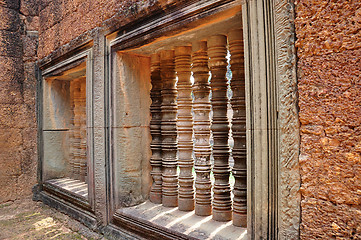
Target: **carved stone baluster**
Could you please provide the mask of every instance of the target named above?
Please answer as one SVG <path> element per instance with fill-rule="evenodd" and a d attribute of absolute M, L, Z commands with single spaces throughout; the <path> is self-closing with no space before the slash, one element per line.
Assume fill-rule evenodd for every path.
<path fill-rule="evenodd" d="M 160 59 L 159 54 L 152 54 L 151 57 L 151 81 L 152 87 L 150 95 L 151 95 L 152 103 L 150 107 L 152 118 L 150 124 L 150 130 L 152 138 L 151 146 L 152 154 L 150 161 L 152 168 L 151 174 L 153 179 L 153 182 L 150 193 L 150 201 L 158 204 L 162 203 L 162 140 L 161 127 L 162 117 L 161 110 L 162 98 L 161 94 L 162 84 L 160 73 Z"/>
<path fill-rule="evenodd" d="M 190 79 L 191 75 L 191 54 L 192 48 L 185 46 L 184 47 L 175 47 L 175 68 L 177 73 L 178 79 L 177 85 L 178 97 L 177 101 L 178 107 L 177 134 L 178 132 L 178 165 L 180 169 L 179 178 L 179 193 L 178 206 L 179 210 L 190 211 L 194 209 L 194 198 L 193 179 L 192 170 L 193 166 L 192 149 L 193 151 L 192 132 L 193 127 L 192 120 L 192 96 L 191 98 L 192 87 Z"/>
<path fill-rule="evenodd" d="M 176 76 L 174 66 L 174 50 L 163 50 L 160 54 L 161 79 L 163 84 L 161 92 L 162 98 L 162 104 L 161 108 L 162 114 L 162 122 L 161 126 L 162 136 L 162 163 L 163 167 L 162 178 L 162 202 L 163 206 L 174 207 L 178 205 L 178 189 L 177 166 L 177 132 L 176 130 L 177 112 L 176 95 L 177 97 L 176 84 Z"/>
<path fill-rule="evenodd" d="M 207 50 L 207 42 L 203 41 L 193 43 L 192 48 L 192 61 L 193 65 L 192 68 L 194 79 L 193 90 L 194 98 L 193 107 L 194 117 L 193 121 L 194 137 L 195 166 L 196 178 L 195 184 L 196 192 L 196 198 L 195 211 L 196 215 L 205 216 L 211 215 L 212 211 L 211 182 L 210 177 L 211 167 L 210 158 L 211 154 L 210 139 L 210 119 L 209 115 L 211 110 L 210 100 L 209 102 L 210 87 L 208 81 L 209 74 Z"/>
<path fill-rule="evenodd" d="M 79 148 L 80 154 L 80 179 L 78 180 L 85 182 L 87 181 L 87 164 L 86 145 L 87 141 L 86 136 L 86 83 L 85 78 L 81 79 L 80 78 L 80 82 L 79 105 L 79 117 L 80 145 L 80 150 Z"/>
<path fill-rule="evenodd" d="M 213 150 L 214 164 L 213 171 L 215 180 L 213 188 L 213 219 L 219 221 L 228 221 L 232 219 L 232 212 L 231 191 L 229 182 L 230 170 L 228 161 L 229 159 L 229 147 L 228 143 L 229 125 L 227 115 L 227 106 L 228 102 L 227 93 L 227 81 L 226 77 L 227 67 L 227 61 L 226 57 L 227 53 L 227 38 L 223 35 L 213 35 L 208 40 L 208 46 L 209 66 L 212 76 L 211 80 L 212 98 L 211 102 L 213 111 L 212 130 L 214 144 L 213 145 Z"/>
<path fill-rule="evenodd" d="M 81 142 L 80 121 L 81 103 L 80 94 L 81 85 L 79 81 L 78 80 L 74 80 L 73 82 L 74 88 L 73 87 L 74 93 L 74 112 L 73 110 L 74 118 L 74 122 L 73 126 L 74 126 L 73 133 L 74 139 L 73 137 L 74 161 L 74 178 L 78 180 L 80 180 L 80 175 L 81 155 Z"/>
<path fill-rule="evenodd" d="M 244 57 L 243 33 L 241 29 L 230 31 L 228 38 L 229 38 L 229 47 L 231 55 L 231 62 L 232 77 L 231 84 L 233 95 L 231 102 L 233 111 L 232 129 L 234 141 L 233 154 L 234 161 L 233 174 L 235 178 L 233 206 L 233 225 L 238 226 L 247 227 L 247 166 L 246 161 L 247 157 L 246 142 L 246 116 L 245 93 Z"/>
<path fill-rule="evenodd" d="M 74 85 L 72 81 L 70 84 L 71 108 L 71 117 L 70 122 L 69 137 L 70 151 L 69 155 L 70 161 L 71 170 L 70 171 L 70 178 L 75 179 L 75 173 L 76 169 L 75 164 L 76 159 L 75 158 L 75 153 L 76 149 L 74 146 L 75 139 L 74 130 L 75 132 L 74 123 L 75 118 L 74 113 L 74 107 L 75 109 L 74 102 Z"/>

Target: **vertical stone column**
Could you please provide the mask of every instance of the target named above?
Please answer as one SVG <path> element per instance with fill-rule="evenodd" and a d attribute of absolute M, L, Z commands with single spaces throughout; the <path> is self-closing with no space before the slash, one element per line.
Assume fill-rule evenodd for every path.
<path fill-rule="evenodd" d="M 87 143 L 86 122 L 86 82 L 85 78 L 81 78 L 83 79 L 79 79 L 80 84 L 79 103 L 79 120 L 80 142 L 80 150 L 79 148 L 80 154 L 79 158 L 80 160 L 80 178 L 79 180 L 83 182 L 87 182 Z"/>
<path fill-rule="evenodd" d="M 227 62 L 226 58 L 227 52 L 227 38 L 223 35 L 213 35 L 208 40 L 208 46 L 209 66 L 212 76 L 211 82 L 212 96 L 212 100 L 211 100 L 213 112 L 212 131 L 214 143 L 213 148 L 214 165 L 213 170 L 215 180 L 213 190 L 213 219 L 219 221 L 229 221 L 232 217 L 232 212 L 231 191 L 229 182 L 230 170 L 228 161 L 229 159 L 229 147 L 228 143 L 229 127 L 227 116 L 227 106 L 228 102 L 227 93 L 227 81 L 226 77 L 227 67 Z"/>
<path fill-rule="evenodd" d="M 195 215 L 206 216 L 211 215 L 212 211 L 211 182 L 210 177 L 211 167 L 210 158 L 211 154 L 210 137 L 210 118 L 209 116 L 211 108 L 210 101 L 209 102 L 210 87 L 208 81 L 209 74 L 207 50 L 207 42 L 203 41 L 193 43 L 192 48 L 192 61 L 193 65 L 192 68 L 194 79 L 193 90 L 194 98 L 193 107 L 194 117 L 193 121 L 194 139 L 195 165 L 196 179 L 195 184 L 196 192 Z"/>
<path fill-rule="evenodd" d="M 178 78 L 177 87 L 178 97 L 177 101 L 178 107 L 178 119 L 177 123 L 178 143 L 178 165 L 180 169 L 179 176 L 179 193 L 178 206 L 179 210 L 190 211 L 194 209 L 194 196 L 192 168 L 193 168 L 193 159 L 192 154 L 193 146 L 192 135 L 193 131 L 192 116 L 192 99 L 191 95 L 192 91 L 192 87 L 190 79 L 191 75 L 191 55 L 192 47 L 183 46 L 175 48 L 175 67 Z"/>
<path fill-rule="evenodd" d="M 86 152 L 87 148 L 86 129 L 86 83 L 85 79 L 77 79 L 73 80 L 71 85 L 73 100 L 73 121 L 71 133 L 72 140 L 71 141 L 72 147 L 71 152 L 72 150 L 71 157 L 72 157 L 71 162 L 73 172 L 72 176 L 73 178 L 84 182 L 88 180 L 86 179 L 87 173 L 87 157 Z"/>
<path fill-rule="evenodd" d="M 152 87 L 150 95 L 152 102 L 150 109 L 152 117 L 150 124 L 150 130 L 152 138 L 151 146 L 152 154 L 150 161 L 152 168 L 151 174 L 153 179 L 153 182 L 150 193 L 150 201 L 158 204 L 162 203 L 162 140 L 161 127 L 162 117 L 161 110 L 162 98 L 161 94 L 162 84 L 160 73 L 160 58 L 159 54 L 151 54 L 151 81 Z"/>
<path fill-rule="evenodd" d="M 76 136 L 75 129 L 75 118 L 74 111 L 75 107 L 74 102 L 74 96 L 75 88 L 74 81 L 70 81 L 70 89 L 71 109 L 71 113 L 69 133 L 69 145 L 70 147 L 69 156 L 70 172 L 69 177 L 73 179 L 77 179 L 76 172 L 77 169 L 76 164 L 76 141 L 75 134 Z"/>
<path fill-rule="evenodd" d="M 238 226 L 247 227 L 247 167 L 246 162 L 247 158 L 246 139 L 246 117 L 245 86 L 244 55 L 243 32 L 241 28 L 230 32 L 228 36 L 229 42 L 229 47 L 231 55 L 231 61 L 232 79 L 231 84 L 233 95 L 231 102 L 233 111 L 232 130 L 234 140 L 233 155 L 234 160 L 233 175 L 235 178 L 233 205 L 233 225 Z"/>
<path fill-rule="evenodd" d="M 161 108 L 162 114 L 162 122 L 161 126 L 162 136 L 162 163 L 163 167 L 162 178 L 162 200 L 163 206 L 174 207 L 178 205 L 178 189 L 177 166 L 177 133 L 176 129 L 177 113 L 176 94 L 177 96 L 176 87 L 176 76 L 174 66 L 174 50 L 164 50 L 160 52 L 160 58 L 161 78 L 163 83 L 163 87 L 161 91 L 162 99 L 162 104 Z"/>
<path fill-rule="evenodd" d="M 80 115 L 80 101 L 81 103 L 80 94 L 80 82 L 75 80 L 76 81 L 72 81 L 73 89 L 73 94 L 72 92 L 73 98 L 74 107 L 73 110 L 73 130 L 72 128 L 73 136 L 72 142 L 73 148 L 72 147 L 73 152 L 72 154 L 73 158 L 73 178 L 79 180 L 80 180 L 80 170 L 81 154 L 80 147 L 81 143 L 80 122 L 79 113 Z"/>

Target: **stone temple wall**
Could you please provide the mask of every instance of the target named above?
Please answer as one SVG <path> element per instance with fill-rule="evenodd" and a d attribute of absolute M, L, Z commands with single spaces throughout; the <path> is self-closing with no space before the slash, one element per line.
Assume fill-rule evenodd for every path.
<path fill-rule="evenodd" d="M 123 1 L 115 0 L 53 0 L 51 1 L 43 1 L 40 11 L 39 48 L 38 57 L 41 59 L 48 55 L 53 51 L 90 30 L 99 27 L 105 29 L 109 27 L 114 27 L 115 24 L 120 27 L 132 21 L 146 16 L 153 11 L 168 7 L 174 4 L 178 4 L 185 0 L 121 0 Z"/>
<path fill-rule="evenodd" d="M 352 238 L 361 238 L 361 171 L 361 41 L 361 2 L 357 0 L 297 0 L 296 2 L 296 27 L 298 63 L 299 111 L 301 127 L 301 148 L 300 152 L 302 207 L 301 235 L 303 239 L 311 239 L 319 237 L 330 239 L 337 237 Z M 109 28 L 118 27 L 147 16 L 151 12 L 161 10 L 180 1 L 170 0 L 128 0 L 124 1 L 114 0 L 4 0 L 0 1 L 0 194 L 0 203 L 31 195 L 31 188 L 36 182 L 37 169 L 36 165 L 37 159 L 36 90 L 35 61 L 46 57 L 56 50 L 96 28 Z"/>
<path fill-rule="evenodd" d="M 301 131 L 301 143 L 300 162 L 302 183 L 301 188 L 302 199 L 301 210 L 302 219 L 301 228 L 302 239 L 313 239 L 319 237 L 323 239 L 333 239 L 337 237 L 348 239 L 357 239 L 361 238 L 361 138 L 361 2 L 357 0 L 346 1 L 342 0 L 320 1 L 298 0 L 296 7 L 296 26 L 298 62 L 299 100 Z"/>
<path fill-rule="evenodd" d="M 0 203 L 30 196 L 32 188 L 36 182 L 37 170 L 37 151 L 36 94 L 35 62 L 37 53 L 37 44 L 38 14 L 36 4 L 32 1 L 5 0 L 0 2 L 0 190 Z"/>

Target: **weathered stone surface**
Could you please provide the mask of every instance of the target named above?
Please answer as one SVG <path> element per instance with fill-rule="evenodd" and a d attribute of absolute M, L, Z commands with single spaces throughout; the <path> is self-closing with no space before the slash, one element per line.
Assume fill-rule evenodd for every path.
<path fill-rule="evenodd" d="M 23 43 L 23 53 L 24 61 L 31 61 L 35 62 L 37 58 L 36 56 L 37 52 L 38 44 L 38 35 L 36 34 L 26 34 L 26 35 L 22 37 Z"/>
<path fill-rule="evenodd" d="M 17 187 L 18 177 L 16 176 L 9 176 L 0 174 L 0 190 L 1 188 L 0 195 L 0 202 L 4 202 L 16 200 L 17 196 Z"/>
<path fill-rule="evenodd" d="M 150 119 L 150 108 L 151 100 L 149 96 L 150 90 L 150 63 L 149 59 L 141 56 L 126 54 L 118 54 L 117 66 L 114 68 L 115 82 L 113 87 L 119 90 L 114 94 L 113 105 L 114 122 L 111 128 L 113 138 L 112 143 L 114 167 L 115 191 L 114 193 L 116 201 L 115 202 L 116 208 L 135 205 L 140 203 L 148 198 L 151 182 L 150 169 L 151 171 L 149 160 L 151 156 L 150 145 L 151 140 L 149 127 Z M 96 131 L 101 132 L 103 128 L 97 128 Z M 100 148 L 105 148 L 101 145 Z"/>
<path fill-rule="evenodd" d="M 1 73 L 0 78 L 5 79 L 9 78 L 9 77 L 13 76 L 18 79 L 21 79 L 23 75 L 22 76 L 22 71 L 23 63 L 21 58 L 17 57 L 13 57 L 5 55 L 3 56 L 0 55 L 0 64 L 1 68 L 0 75 Z"/>
<path fill-rule="evenodd" d="M 0 30 L 0 56 L 19 57 L 23 56 L 21 55 L 22 51 L 21 36 L 19 32 L 11 32 L 3 30 Z"/>
<path fill-rule="evenodd" d="M 19 1 L 15 0 L 10 1 L 6 0 L 0 1 L 0 179 L 0 203 L 7 201 L 26 197 L 30 195 L 32 187 L 36 182 L 37 147 L 36 146 L 37 142 L 36 103 L 35 99 L 36 89 L 35 68 L 35 64 L 24 64 L 24 61 L 32 60 L 34 62 L 36 59 L 36 38 L 31 38 L 30 35 L 24 36 L 24 29 L 30 29 L 35 32 L 37 24 L 35 18 L 19 17 Z M 25 48 L 27 60 L 23 58 L 23 41 L 25 41 Z M 28 28 L 23 24 L 29 24 L 32 25 Z"/>
<path fill-rule="evenodd" d="M 146 98 L 144 94 L 150 90 L 150 71 L 145 67 L 149 65 L 149 59 L 142 57 L 138 58 L 132 55 L 125 54 L 117 56 L 119 64 L 115 70 L 119 75 L 120 83 L 117 85 L 115 93 L 119 100 L 114 103 L 116 110 L 114 113 L 114 118 L 113 127 L 136 127 L 147 126 L 149 123 L 149 111 L 150 99 Z M 137 66 L 144 66 L 141 71 L 130 71 L 131 69 L 135 69 Z M 140 111 L 134 111 L 134 109 L 138 109 Z"/>
<path fill-rule="evenodd" d="M 66 176 L 66 174 L 70 174 L 70 170 L 68 162 L 69 160 L 69 131 L 44 131 L 43 134 L 44 144 L 43 178 L 44 180 L 48 180 L 54 178 L 60 178 Z"/>
<path fill-rule="evenodd" d="M 18 0 L 1 0 L 0 3 L 0 7 L 15 9 L 19 9 L 19 8 L 20 4 L 19 6 L 20 1 Z"/>
<path fill-rule="evenodd" d="M 34 110 L 23 104 L 0 104 L 0 129 L 1 127 L 3 132 L 7 128 L 14 129 L 18 129 L 30 127 L 36 127 L 36 120 Z"/>
<path fill-rule="evenodd" d="M 16 10 L 5 8 L 0 7 L 0 30 L 15 31 L 19 29 L 20 25 L 19 26 L 20 20 L 20 19 Z"/>
<path fill-rule="evenodd" d="M 297 16 L 296 23 L 297 43 L 299 60 L 298 64 L 299 111 L 301 139 L 300 159 L 302 206 L 301 239 L 313 239 L 317 238 L 330 239 L 356 239 L 360 238 L 361 230 L 359 226 L 361 214 L 359 209 L 361 204 L 361 130 L 360 126 L 361 104 L 360 94 L 361 90 L 360 78 L 361 72 L 361 31 L 361 1 L 307 1 L 298 1 L 296 10 Z"/>
<path fill-rule="evenodd" d="M 23 139 L 23 148 L 21 156 L 21 168 L 23 175 L 30 175 L 27 177 L 35 179 L 32 181 L 28 183 L 30 188 L 33 188 L 30 184 L 34 183 L 36 176 L 35 172 L 37 167 L 37 130 L 38 129 L 33 126 L 37 126 L 34 123 L 31 128 L 25 128 L 21 131 Z"/>
<path fill-rule="evenodd" d="M 299 69 L 300 75 L 299 90 L 301 132 L 301 158 L 302 192 L 303 196 L 318 198 L 336 203 L 342 203 L 356 205 L 361 205 L 361 164 L 360 147 L 361 119 L 361 100 L 360 96 L 361 86 L 359 77 L 361 73 L 361 49 L 328 55 L 304 58 L 299 61 Z"/>
<path fill-rule="evenodd" d="M 166 9 L 173 5 L 181 3 L 183 1 L 153 1 L 149 0 L 123 1 L 112 0 L 106 1 L 98 0 L 94 1 L 80 0 L 69 0 L 63 1 L 58 0 L 54 1 L 50 1 L 40 12 L 39 49 L 38 56 L 40 60 L 59 47 L 70 42 L 71 40 L 88 31 L 96 27 L 102 26 L 106 27 L 111 26 L 121 26 L 134 20 L 148 15 L 157 10 Z M 61 32 L 55 34 L 56 30 Z"/>
<path fill-rule="evenodd" d="M 43 127 L 44 130 L 66 129 L 70 128 L 72 114 L 71 111 L 70 84 L 70 81 L 52 80 L 43 82 Z"/>
<path fill-rule="evenodd" d="M 1 129 L 0 136 L 0 148 L 2 151 L 6 151 L 10 149 L 20 149 L 23 142 L 21 131 L 20 129 L 5 129 Z"/>
<path fill-rule="evenodd" d="M 307 198 L 302 201 L 302 209 L 303 223 L 301 227 L 301 239 L 359 239 L 361 238 L 361 212 L 358 206 L 343 204 L 335 204 L 321 199 L 313 198 Z"/>
<path fill-rule="evenodd" d="M 39 15 L 39 12 L 42 5 L 42 2 L 46 2 L 42 0 L 21 0 L 20 9 L 20 13 L 27 16 L 35 16 Z"/>
<path fill-rule="evenodd" d="M 15 83 L 4 82 L 0 82 L 0 95 L 3 100 L 1 104 L 17 104 L 22 102 L 22 86 Z"/>
<path fill-rule="evenodd" d="M 0 161 L 0 176 L 7 177 L 16 177 L 20 175 L 21 173 L 21 155 L 22 151 L 11 148 L 7 149 L 2 149 L 0 153 L 0 159 L 2 159 L 6 158 L 10 155 L 12 155 L 12 157 L 11 161 L 6 162 L 4 161 Z"/>
<path fill-rule="evenodd" d="M 321 0 L 314 1 L 310 0 L 302 0 L 297 1 L 296 8 L 297 18 L 295 22 L 297 35 L 298 41 L 297 39 L 296 45 L 298 48 L 298 55 L 302 57 L 304 56 L 319 55 L 335 52 L 341 52 L 345 50 L 355 49 L 361 47 L 361 2 L 356 0 L 346 1 L 339 1 L 335 0 L 331 1 Z"/>
<path fill-rule="evenodd" d="M 149 193 L 151 181 L 150 180 L 150 168 L 149 159 L 151 154 L 149 149 L 150 143 L 149 138 L 143 138 L 149 134 L 149 129 L 142 127 L 130 127 L 125 128 L 113 128 L 114 136 L 114 146 L 117 150 L 114 154 L 114 159 L 117 160 L 114 164 L 115 171 L 114 174 L 116 189 L 115 195 L 117 200 L 117 208 L 127 206 L 134 206 L 146 200 Z"/>
<path fill-rule="evenodd" d="M 25 26 L 25 30 L 30 31 L 38 31 L 39 29 L 39 17 L 37 16 L 24 16 Z"/>
<path fill-rule="evenodd" d="M 54 49 L 58 48 L 60 45 L 60 39 L 56 36 L 60 36 L 59 24 L 54 26 L 44 32 L 39 31 L 39 43 L 38 47 L 39 51 L 38 52 L 38 57 L 40 56 L 44 57 L 45 56 L 44 51 L 47 55 L 48 54 Z M 41 19 L 40 18 L 40 23 L 42 23 Z"/>
<path fill-rule="evenodd" d="M 53 26 L 61 20 L 63 16 L 62 9 L 62 1 L 60 0 L 56 0 L 54 1 L 49 1 L 49 4 L 43 9 L 41 11 L 39 15 L 39 20 L 41 24 L 39 30 L 41 32 L 45 32 L 43 31 L 50 28 Z"/>
<path fill-rule="evenodd" d="M 22 85 L 23 81 L 23 64 L 21 58 L 7 57 L 0 56 L 0 64 L 1 68 L 0 75 L 0 103 L 4 104 L 8 104 L 21 103 L 22 101 L 22 93 L 23 89 Z"/>
<path fill-rule="evenodd" d="M 37 110 L 36 105 L 36 90 L 37 84 L 36 86 L 37 80 L 35 75 L 35 71 L 36 65 L 34 62 L 28 62 L 24 63 L 24 75 L 23 90 L 23 94 L 24 102 L 29 108 L 33 110 L 33 114 L 35 115 Z"/>

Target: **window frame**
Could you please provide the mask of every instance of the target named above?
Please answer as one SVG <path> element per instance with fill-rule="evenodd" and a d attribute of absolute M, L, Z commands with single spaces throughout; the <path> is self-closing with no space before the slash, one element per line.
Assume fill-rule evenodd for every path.
<path fill-rule="evenodd" d="M 93 55 L 92 42 L 88 42 L 77 49 L 57 58 L 53 59 L 45 64 L 41 65 L 38 70 L 38 118 L 38 149 L 39 153 L 38 166 L 38 184 L 34 194 L 35 198 L 42 201 L 47 204 L 69 214 L 74 218 L 82 222 L 92 229 L 96 229 L 97 223 L 94 213 L 95 209 L 94 167 L 94 152 L 93 129 L 94 120 L 93 113 Z M 87 142 L 87 152 L 88 170 L 87 174 L 88 182 L 88 197 L 87 201 L 59 189 L 53 187 L 44 181 L 43 176 L 44 149 L 43 128 L 43 90 L 47 77 L 53 74 L 58 74 L 77 66 L 85 61 L 86 65 L 86 120 Z"/>
<path fill-rule="evenodd" d="M 111 74 L 113 54 L 118 51 L 147 43 L 148 39 L 152 39 L 164 33 L 168 33 L 179 30 L 182 26 L 212 14 L 216 14 L 236 5 L 242 5 L 242 11 L 245 47 L 245 57 L 247 126 L 248 204 L 248 235 L 250 239 L 266 238 L 271 239 L 299 239 L 300 209 L 300 179 L 298 163 L 299 147 L 299 130 L 297 98 L 296 58 L 294 43 L 295 39 L 294 22 L 294 1 L 280 0 L 261 0 L 257 1 L 243 0 L 216 0 L 206 1 L 205 0 L 184 4 L 161 16 L 152 16 L 148 19 L 142 19 L 141 22 L 126 26 L 106 36 L 107 62 L 108 92 L 109 109 L 111 109 L 112 79 Z M 109 150 L 108 178 L 108 201 L 110 208 L 108 212 L 108 221 L 110 222 L 115 211 L 112 196 L 112 156 Z M 141 224 L 134 219 L 123 216 L 128 223 L 133 223 L 135 230 L 142 231 Z M 115 225 L 109 224 L 108 231 L 114 233 Z M 152 229 L 148 226 L 150 232 L 159 232 L 159 229 Z M 112 140 L 110 136 L 109 141 L 110 147 Z"/>

